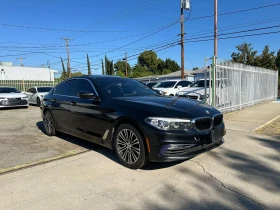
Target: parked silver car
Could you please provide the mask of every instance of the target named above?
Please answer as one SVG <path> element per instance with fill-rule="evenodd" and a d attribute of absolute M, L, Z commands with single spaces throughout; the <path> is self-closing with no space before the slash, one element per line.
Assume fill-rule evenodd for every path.
<path fill-rule="evenodd" d="M 28 102 L 28 97 L 17 89 L 13 87 L 0 87 L 0 108 L 7 107 L 24 107 L 28 108 L 29 103 Z"/>
<path fill-rule="evenodd" d="M 38 106 L 42 105 L 41 104 L 41 100 L 43 99 L 43 96 L 47 94 L 52 88 L 53 87 L 32 87 L 28 89 L 25 93 L 28 97 L 29 98 L 29 102 L 30 104 L 34 104 Z"/>

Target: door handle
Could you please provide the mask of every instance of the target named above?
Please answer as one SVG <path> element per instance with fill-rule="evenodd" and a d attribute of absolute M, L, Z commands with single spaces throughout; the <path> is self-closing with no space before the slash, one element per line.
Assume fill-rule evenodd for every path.
<path fill-rule="evenodd" d="M 57 100 L 54 98 L 49 101 L 51 102 L 55 102 Z"/>
<path fill-rule="evenodd" d="M 75 106 L 76 106 L 76 102 L 70 102 L 70 105 Z"/>

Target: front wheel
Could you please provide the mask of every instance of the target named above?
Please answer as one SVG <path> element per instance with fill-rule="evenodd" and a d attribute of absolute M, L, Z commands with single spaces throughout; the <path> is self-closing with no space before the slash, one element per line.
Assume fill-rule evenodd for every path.
<path fill-rule="evenodd" d="M 36 101 L 37 102 L 37 106 L 40 107 L 41 103 L 40 99 L 38 97 Z"/>
<path fill-rule="evenodd" d="M 145 149 L 145 145 L 144 144 L 143 139 L 137 130 L 132 126 L 128 124 L 123 124 L 121 125 L 120 125 L 116 132 L 116 134 L 114 138 L 114 148 L 116 152 L 118 158 L 123 165 L 131 169 L 138 169 L 144 166 L 148 161 L 147 153 Z"/>
<path fill-rule="evenodd" d="M 48 136 L 55 136 L 56 134 L 55 125 L 53 117 L 50 111 L 46 111 L 44 114 L 43 120 L 45 131 Z"/>

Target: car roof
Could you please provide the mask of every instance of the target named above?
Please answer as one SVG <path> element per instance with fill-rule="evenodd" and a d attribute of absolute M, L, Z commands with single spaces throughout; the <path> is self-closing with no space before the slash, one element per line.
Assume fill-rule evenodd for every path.
<path fill-rule="evenodd" d="M 89 78 L 94 79 L 109 78 L 123 78 L 119 76 L 107 75 L 82 75 L 84 76 L 73 77 L 69 79 L 78 78 Z"/>

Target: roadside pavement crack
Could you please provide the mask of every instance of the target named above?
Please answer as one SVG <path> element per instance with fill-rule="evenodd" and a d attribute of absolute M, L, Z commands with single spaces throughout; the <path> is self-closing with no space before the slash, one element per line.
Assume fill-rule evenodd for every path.
<path fill-rule="evenodd" d="M 223 187 L 228 190 L 241 196 L 255 203 L 256 203 L 264 208 L 269 210 L 269 208 L 263 204 L 243 194 L 228 187 L 220 180 L 212 175 L 212 174 L 205 170 L 204 166 L 199 163 L 199 162 L 192 160 L 189 161 L 195 162 L 198 165 L 203 169 L 204 173 L 208 174 L 211 178 L 219 182 L 222 186 Z"/>

